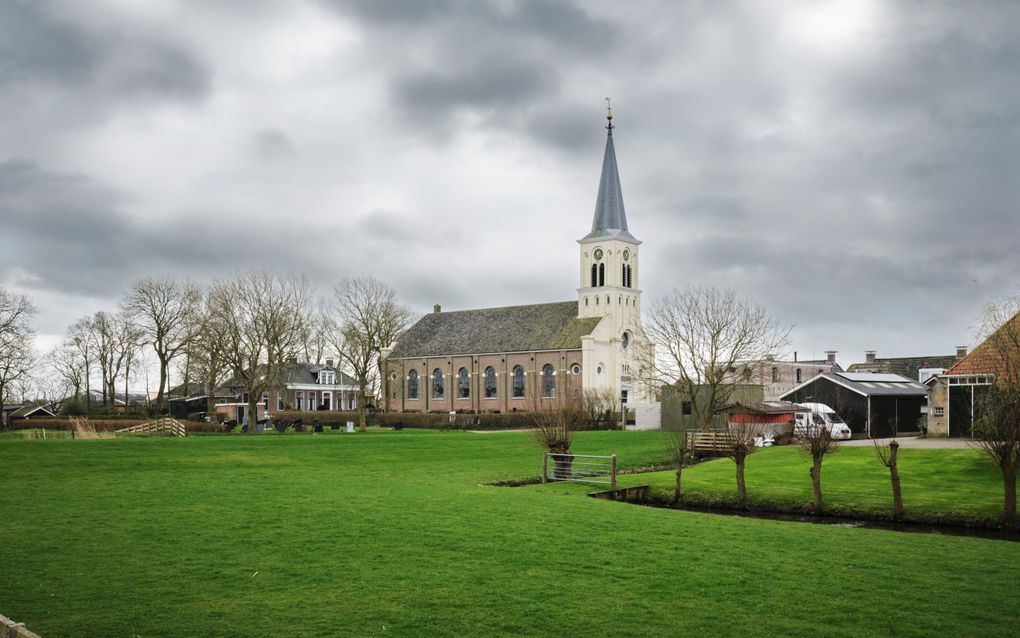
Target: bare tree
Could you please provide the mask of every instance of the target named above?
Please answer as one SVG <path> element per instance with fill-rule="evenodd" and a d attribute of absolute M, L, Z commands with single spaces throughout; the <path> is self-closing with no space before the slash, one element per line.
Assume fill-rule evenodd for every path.
<path fill-rule="evenodd" d="M 13 385 L 27 378 L 35 362 L 34 338 L 35 334 L 31 321 L 37 311 L 28 296 L 11 293 L 0 287 L 0 404 L 7 401 Z M 7 425 L 0 421 L 0 426 Z"/>
<path fill-rule="evenodd" d="M 618 401 L 617 395 L 612 388 L 590 388 L 584 390 L 581 397 L 581 409 L 583 413 L 585 427 L 598 428 L 612 424 Z"/>
<path fill-rule="evenodd" d="M 92 401 L 91 390 L 92 372 L 94 368 L 94 360 L 96 348 L 95 329 L 91 317 L 86 316 L 79 319 L 68 328 L 68 334 L 65 344 L 77 360 L 81 373 L 81 377 L 84 383 L 83 394 L 85 402 L 85 412 L 90 414 Z"/>
<path fill-rule="evenodd" d="M 663 438 L 667 453 L 675 471 L 675 484 L 673 500 L 674 506 L 682 501 L 682 471 L 693 460 L 693 438 L 686 421 L 681 420 L 677 428 L 662 429 Z"/>
<path fill-rule="evenodd" d="M 1003 524 L 1012 527 L 1018 525 L 1016 497 L 1017 474 L 1020 467 L 1020 296 L 995 301 L 986 308 L 983 329 L 988 336 L 970 355 L 990 372 L 994 373 L 994 383 L 981 398 L 977 407 L 978 417 L 974 424 L 975 443 L 1000 469 L 1004 484 Z"/>
<path fill-rule="evenodd" d="M 193 336 L 194 322 L 191 315 L 201 300 L 200 288 L 192 283 L 169 277 L 147 277 L 136 282 L 123 302 L 123 307 L 142 330 L 148 342 L 152 344 L 159 362 L 160 379 L 156 402 L 160 408 L 164 408 L 164 397 L 168 386 L 170 363 L 177 354 L 182 351 Z"/>
<path fill-rule="evenodd" d="M 645 329 L 655 348 L 655 354 L 641 366 L 655 377 L 674 386 L 691 404 L 693 420 L 699 430 L 711 429 L 712 417 L 729 403 L 736 385 L 750 382 L 768 355 L 778 352 L 788 344 L 790 329 L 753 302 L 742 299 L 732 290 L 709 287 L 690 287 L 683 290 L 676 289 L 653 305 Z"/>
<path fill-rule="evenodd" d="M 821 480 L 821 471 L 824 458 L 827 454 L 834 453 L 838 448 L 838 440 L 832 438 L 829 425 L 819 416 L 812 414 L 811 421 L 807 426 L 801 436 L 799 444 L 802 450 L 810 456 L 812 463 L 810 474 L 812 480 L 813 496 L 813 508 L 815 512 L 821 514 L 824 508 Z"/>
<path fill-rule="evenodd" d="M 219 331 L 223 346 L 222 353 L 237 383 L 248 396 L 249 433 L 256 432 L 257 405 L 263 393 L 280 381 L 280 373 L 287 359 L 296 356 L 301 348 L 302 317 L 300 309 L 306 306 L 312 292 L 306 277 L 295 275 L 282 276 L 270 271 L 258 271 L 239 275 L 229 280 L 215 284 L 210 294 L 210 305 L 214 312 L 208 329 Z"/>
<path fill-rule="evenodd" d="M 227 349 L 229 345 L 224 323 L 218 321 L 221 310 L 216 307 L 222 295 L 213 290 L 206 290 L 203 295 L 203 301 L 195 315 L 196 327 L 193 338 L 187 348 L 187 355 L 194 368 L 194 373 L 201 382 L 207 397 L 207 411 L 212 412 L 215 408 L 215 392 L 225 380 L 230 371 Z"/>
<path fill-rule="evenodd" d="M 735 462 L 738 507 L 745 507 L 747 503 L 747 493 L 745 481 L 746 458 L 757 450 L 756 442 L 758 438 L 762 436 L 763 428 L 756 424 L 737 424 L 730 427 L 726 441 L 725 454 Z"/>
<path fill-rule="evenodd" d="M 384 283 L 371 277 L 345 278 L 334 287 L 333 296 L 331 300 L 327 329 L 330 341 L 337 352 L 344 367 L 348 369 L 360 388 L 361 396 L 358 402 L 359 431 L 366 431 L 365 398 L 374 395 L 375 381 L 381 374 L 380 350 L 390 345 L 411 323 L 413 315 L 410 310 L 396 302 L 394 290 Z"/>
<path fill-rule="evenodd" d="M 894 520 L 901 520 L 904 514 L 904 510 L 898 466 L 898 455 L 899 443 L 895 438 L 889 441 L 876 438 L 872 441 L 875 454 L 881 464 L 889 469 L 893 495 L 894 515 Z"/>
<path fill-rule="evenodd" d="M 548 452 L 554 454 L 554 476 L 560 478 L 571 476 L 573 457 L 570 453 L 574 433 L 581 428 L 585 420 L 585 412 L 574 402 L 568 402 L 555 409 L 544 409 L 535 400 L 529 414 L 534 425 L 533 434 L 537 444 Z"/>

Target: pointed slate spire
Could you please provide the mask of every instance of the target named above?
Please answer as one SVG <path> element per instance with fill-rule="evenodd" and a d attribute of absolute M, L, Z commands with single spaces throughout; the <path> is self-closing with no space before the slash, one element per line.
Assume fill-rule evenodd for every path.
<path fill-rule="evenodd" d="M 617 237 L 637 241 L 628 231 L 626 218 L 612 134 L 613 128 L 611 107 L 608 111 L 607 139 L 595 210 L 591 232 L 581 240 Z"/>

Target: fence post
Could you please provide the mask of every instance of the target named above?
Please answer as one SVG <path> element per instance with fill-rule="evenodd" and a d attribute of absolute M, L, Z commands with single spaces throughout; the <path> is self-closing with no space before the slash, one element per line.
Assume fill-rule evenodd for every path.
<path fill-rule="evenodd" d="M 617 489 L 617 457 L 614 453 L 611 460 L 611 487 L 613 490 Z"/>
<path fill-rule="evenodd" d="M 543 455 L 543 465 L 541 481 L 543 483 L 547 483 L 548 470 L 547 472 L 548 464 L 548 459 L 549 453 L 545 452 Z"/>

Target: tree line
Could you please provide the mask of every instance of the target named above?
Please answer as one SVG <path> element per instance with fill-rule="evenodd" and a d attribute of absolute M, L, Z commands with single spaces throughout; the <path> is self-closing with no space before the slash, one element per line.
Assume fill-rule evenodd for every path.
<path fill-rule="evenodd" d="M 317 295 L 305 275 L 257 269 L 204 284 L 173 276 L 146 276 L 134 282 L 113 310 L 102 310 L 79 318 L 68 327 L 63 341 L 44 355 L 35 351 L 32 321 L 37 311 L 29 298 L 0 289 L 0 397 L 6 403 L 20 392 L 24 398 L 31 392 L 50 400 L 70 398 L 80 401 L 83 412 L 113 407 L 119 398 L 130 403 L 130 386 L 145 374 L 148 395 L 150 367 L 156 370 L 154 410 L 166 410 L 172 372 L 180 379 L 187 395 L 196 387 L 209 397 L 208 409 L 213 410 L 213 391 L 229 383 L 232 391 L 248 395 L 248 414 L 253 414 L 262 394 L 281 380 L 281 374 L 290 360 L 320 364 L 327 358 L 336 359 L 339 369 L 350 376 L 362 390 L 360 425 L 364 426 L 364 398 L 374 396 L 379 385 L 379 355 L 415 318 L 409 309 L 397 302 L 393 288 L 371 277 L 344 278 L 326 295 Z"/>

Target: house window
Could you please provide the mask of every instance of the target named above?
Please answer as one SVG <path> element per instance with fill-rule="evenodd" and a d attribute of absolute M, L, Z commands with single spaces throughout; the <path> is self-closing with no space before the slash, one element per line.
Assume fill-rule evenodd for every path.
<path fill-rule="evenodd" d="M 944 416 L 945 410 L 946 409 L 942 406 L 935 406 L 933 412 L 934 416 Z"/>
<path fill-rule="evenodd" d="M 277 391 L 277 411 L 282 411 L 285 409 L 284 404 L 284 393 L 281 391 Z"/>
<path fill-rule="evenodd" d="M 331 410 L 331 392 L 323 392 L 321 400 L 322 402 L 322 408 L 325 410 Z"/>
<path fill-rule="evenodd" d="M 316 396 L 316 391 L 308 391 L 307 395 L 308 399 L 308 410 L 312 411 L 317 409 Z"/>
<path fill-rule="evenodd" d="M 681 411 L 682 415 L 688 415 L 688 416 L 692 414 L 692 410 L 693 406 L 691 401 L 687 401 L 682 402 Z"/>
<path fill-rule="evenodd" d="M 776 367 L 772 367 L 771 370 L 772 383 L 778 382 L 779 377 L 778 372 L 778 368 Z"/>
<path fill-rule="evenodd" d="M 802 382 L 802 370 L 798 368 L 797 370 L 796 368 L 796 383 L 799 384 Z"/>
<path fill-rule="evenodd" d="M 304 409 L 304 391 L 295 391 L 295 401 L 296 408 L 299 412 Z"/>
<path fill-rule="evenodd" d="M 442 399 L 444 395 L 443 375 L 441 370 L 437 368 L 433 373 L 433 399 Z"/>
<path fill-rule="evenodd" d="M 470 376 L 466 368 L 461 367 L 458 373 L 458 396 L 462 399 L 470 398 Z"/>
<path fill-rule="evenodd" d="M 571 369 L 571 370 L 574 375 L 578 375 L 581 374 L 581 366 L 577 364 L 574 364 Z"/>
<path fill-rule="evenodd" d="M 263 392 L 262 397 L 261 397 L 263 405 L 265 409 L 268 409 L 269 405 L 269 393 L 267 392 Z"/>
<path fill-rule="evenodd" d="M 486 368 L 485 373 L 485 398 L 492 399 L 497 397 L 497 374 L 492 366 Z"/>
<path fill-rule="evenodd" d="M 542 370 L 542 375 L 543 397 L 550 398 L 555 397 L 555 371 L 552 365 L 546 364 Z"/>
<path fill-rule="evenodd" d="M 408 376 L 408 398 L 412 400 L 417 400 L 419 397 L 419 376 L 416 370 L 411 370 Z"/>
<path fill-rule="evenodd" d="M 524 370 L 521 366 L 514 366 L 512 373 L 512 398 L 525 398 Z"/>

